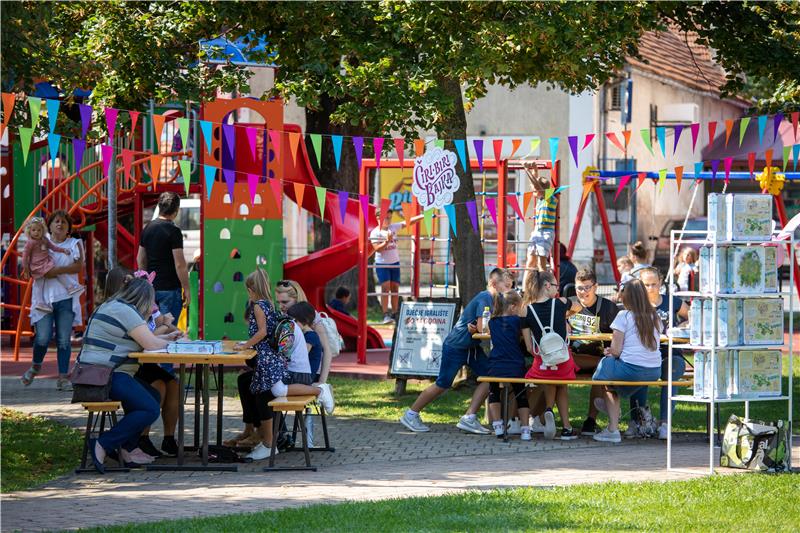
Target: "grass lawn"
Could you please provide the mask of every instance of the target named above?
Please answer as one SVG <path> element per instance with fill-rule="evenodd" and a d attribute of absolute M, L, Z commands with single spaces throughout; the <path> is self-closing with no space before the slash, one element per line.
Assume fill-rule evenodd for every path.
<path fill-rule="evenodd" d="M 720 531 L 768 529 L 779 531 L 795 530 L 800 521 L 800 508 L 796 504 L 796 496 L 800 488 L 800 475 L 748 475 L 720 476 L 687 481 L 660 483 L 652 482 L 635 484 L 607 483 L 548 489 L 532 488 L 467 493 L 448 496 L 330 505 L 314 505 L 300 508 L 209 518 L 167 521 L 146 525 L 148 531 L 396 531 L 424 531 L 537 530 L 541 529 L 586 530 Z M 99 529 L 90 531 L 125 532 L 142 530 L 142 524 Z"/>
<path fill-rule="evenodd" d="M 0 492 L 4 493 L 30 488 L 67 473 L 78 466 L 82 442 L 81 433 L 64 425 L 38 417 L 33 417 L 3 407 L 0 411 L 0 445 L 2 449 L 2 456 L 0 476 Z"/>
<path fill-rule="evenodd" d="M 394 397 L 394 380 L 364 380 L 335 377 L 330 378 L 336 400 L 336 416 L 364 418 L 396 421 L 417 396 L 431 382 L 409 381 L 406 394 L 400 397 Z M 425 423 L 456 423 L 467 407 L 473 388 L 458 385 L 455 390 L 449 391 L 426 408 L 422 416 Z M 676 431 L 706 431 L 706 405 L 678 402 L 674 417 L 674 427 Z M 569 387 L 570 407 L 570 420 L 579 427 L 582 423 L 588 407 L 589 387 Z M 786 419 L 786 401 L 776 402 L 751 402 L 751 417 L 769 420 Z M 800 358 L 796 357 L 794 368 L 794 412 L 800 414 Z M 744 405 L 739 403 L 720 405 L 721 426 L 731 414 L 744 415 Z M 226 374 L 226 395 L 237 396 L 236 374 Z M 656 388 L 649 388 L 649 403 L 657 416 L 660 394 Z M 788 390 L 788 378 L 784 378 L 784 390 Z M 788 369 L 788 358 L 784 361 Z M 622 406 L 627 407 L 627 399 Z"/>

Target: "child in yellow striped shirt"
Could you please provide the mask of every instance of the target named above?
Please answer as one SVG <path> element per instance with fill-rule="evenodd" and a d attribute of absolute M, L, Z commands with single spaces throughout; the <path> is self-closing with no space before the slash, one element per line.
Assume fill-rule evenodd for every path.
<path fill-rule="evenodd" d="M 527 269 L 535 269 L 543 271 L 548 269 L 548 260 L 554 241 L 555 233 L 556 211 L 558 199 L 555 194 L 545 199 L 545 191 L 547 184 L 546 179 L 539 176 L 535 163 L 529 163 L 524 167 L 535 192 L 536 198 L 534 225 L 527 251 L 528 251 Z"/>

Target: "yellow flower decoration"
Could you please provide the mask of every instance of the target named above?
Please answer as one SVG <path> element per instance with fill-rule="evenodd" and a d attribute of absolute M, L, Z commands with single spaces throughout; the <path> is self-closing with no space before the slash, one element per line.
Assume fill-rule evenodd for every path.
<path fill-rule="evenodd" d="M 592 177 L 596 179 L 600 177 L 600 172 L 598 168 L 594 166 L 587 166 L 585 170 L 583 171 L 582 176 L 582 183 L 587 183 L 587 178 Z"/>
<path fill-rule="evenodd" d="M 781 170 L 777 167 L 765 167 L 763 171 L 757 176 L 758 181 L 763 192 L 766 192 L 775 196 L 780 194 L 785 184 L 785 175 L 778 172 Z"/>

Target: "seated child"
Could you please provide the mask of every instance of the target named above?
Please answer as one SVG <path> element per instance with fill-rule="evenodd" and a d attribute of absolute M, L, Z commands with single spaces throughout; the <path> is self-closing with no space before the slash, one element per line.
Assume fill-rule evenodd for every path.
<path fill-rule="evenodd" d="M 341 313 L 349 315 L 348 310 L 347 312 L 346 307 L 349 303 L 351 298 L 351 294 L 350 290 L 343 286 L 339 286 L 336 290 L 334 299 L 331 300 L 328 305 L 333 309 Z"/>
<path fill-rule="evenodd" d="M 31 277 L 40 282 L 34 284 L 35 290 L 39 291 L 38 297 L 32 299 L 38 300 L 37 309 L 48 313 L 53 311 L 52 302 L 45 301 L 45 284 L 49 282 L 61 283 L 69 295 L 77 294 L 84 290 L 83 286 L 74 283 L 69 275 L 62 274 L 50 279 L 45 278 L 46 274 L 55 267 L 55 263 L 49 254 L 50 250 L 68 255 L 72 252 L 68 249 L 57 246 L 46 236 L 46 226 L 44 220 L 39 217 L 32 217 L 26 225 L 25 232 L 28 239 L 24 248 L 22 258 L 23 273 L 21 278 L 26 279 Z"/>

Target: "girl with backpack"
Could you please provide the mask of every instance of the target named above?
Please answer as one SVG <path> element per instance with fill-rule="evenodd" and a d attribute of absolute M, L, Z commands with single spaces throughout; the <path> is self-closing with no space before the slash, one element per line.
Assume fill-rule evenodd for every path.
<path fill-rule="evenodd" d="M 520 295 L 514 289 L 503 293 L 496 294 L 494 298 L 494 311 L 489 323 L 492 348 L 489 357 L 488 376 L 517 378 L 525 376 L 525 359 L 519 342 L 521 330 L 521 321 L 519 314 L 522 302 Z M 504 422 L 500 415 L 500 405 L 501 399 L 499 383 L 490 383 L 489 404 L 489 411 L 496 437 L 503 438 L 505 431 Z M 512 387 L 517 404 L 520 419 L 527 425 L 521 427 L 521 440 L 526 441 L 531 440 L 530 428 L 527 424 L 529 413 L 526 387 L 520 383 L 513 383 Z"/>
<path fill-rule="evenodd" d="M 661 325 L 657 309 L 650 304 L 644 284 L 640 279 L 633 279 L 624 284 L 622 299 L 625 310 L 620 312 L 611 324 L 613 332 L 611 346 L 605 350 L 605 357 L 601 360 L 593 376 L 592 380 L 645 381 L 656 381 L 661 375 L 661 354 L 659 348 Z M 594 441 L 621 443 L 621 437 L 618 427 L 620 412 L 620 397 L 630 397 L 639 387 L 625 387 L 606 387 L 603 398 L 595 398 L 595 405 L 599 411 L 608 413 L 609 423 L 607 428 L 593 436 Z"/>
<path fill-rule="evenodd" d="M 523 335 L 528 351 L 534 355 L 534 362 L 524 377 L 534 379 L 573 380 L 578 369 L 566 342 L 567 334 L 566 318 L 571 306 L 565 298 L 556 298 L 558 291 L 558 283 L 551 271 L 532 270 L 526 280 L 523 306 L 519 313 L 522 318 Z M 544 419 L 544 438 L 553 440 L 556 432 L 555 421 L 552 408 L 557 403 L 562 423 L 561 440 L 576 440 L 579 434 L 573 429 L 569 420 L 567 385 L 544 385 L 545 404 Z"/>

